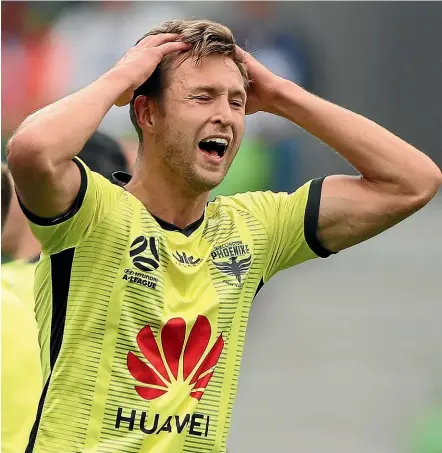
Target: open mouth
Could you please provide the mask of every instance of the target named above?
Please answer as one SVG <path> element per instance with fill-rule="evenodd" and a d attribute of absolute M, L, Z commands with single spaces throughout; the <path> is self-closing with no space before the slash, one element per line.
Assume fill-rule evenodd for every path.
<path fill-rule="evenodd" d="M 212 138 L 208 139 L 205 139 L 199 142 L 199 149 L 205 153 L 210 155 L 212 157 L 218 158 L 222 158 L 225 154 L 227 150 L 228 146 L 228 140 L 221 138 Z"/>

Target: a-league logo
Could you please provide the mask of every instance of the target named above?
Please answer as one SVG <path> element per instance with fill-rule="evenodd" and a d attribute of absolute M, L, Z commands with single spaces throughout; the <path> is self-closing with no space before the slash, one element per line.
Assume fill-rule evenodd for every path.
<path fill-rule="evenodd" d="M 159 242 L 158 238 L 152 237 L 148 239 L 144 236 L 140 236 L 135 239 L 131 245 L 130 250 L 130 257 L 133 258 L 132 262 L 135 267 L 142 271 L 147 272 L 151 272 L 157 269 L 160 265 L 159 260 Z M 149 246 L 151 254 L 153 258 L 140 255 L 147 250 L 148 246 Z"/>

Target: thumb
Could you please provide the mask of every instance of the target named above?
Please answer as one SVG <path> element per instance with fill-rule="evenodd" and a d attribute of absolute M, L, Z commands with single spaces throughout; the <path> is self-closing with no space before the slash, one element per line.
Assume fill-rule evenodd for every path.
<path fill-rule="evenodd" d="M 134 90 L 131 88 L 130 88 L 123 93 L 123 94 L 118 97 L 114 104 L 118 107 L 121 107 L 126 105 L 130 103 L 132 99 L 134 94 Z"/>

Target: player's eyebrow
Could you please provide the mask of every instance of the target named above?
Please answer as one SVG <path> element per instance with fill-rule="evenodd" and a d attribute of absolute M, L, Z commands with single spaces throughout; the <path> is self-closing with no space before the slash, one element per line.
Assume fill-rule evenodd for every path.
<path fill-rule="evenodd" d="M 190 92 L 192 93 L 204 91 L 205 92 L 212 95 L 220 95 L 218 94 L 224 91 L 221 87 L 217 87 L 212 85 L 198 85 L 196 86 L 191 87 Z M 229 96 L 232 97 L 239 97 L 244 101 L 246 98 L 246 93 L 244 90 L 240 89 L 233 89 L 229 90 Z"/>

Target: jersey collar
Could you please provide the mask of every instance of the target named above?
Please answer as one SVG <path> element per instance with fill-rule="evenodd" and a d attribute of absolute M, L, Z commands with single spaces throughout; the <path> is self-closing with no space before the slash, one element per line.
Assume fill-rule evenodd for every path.
<path fill-rule="evenodd" d="M 122 171 L 118 171 L 113 173 L 112 174 L 110 180 L 112 183 L 124 188 L 125 185 L 129 183 L 132 177 L 132 175 L 128 173 Z"/>
<path fill-rule="evenodd" d="M 204 220 L 204 213 L 199 219 L 185 227 L 181 228 L 162 219 L 158 217 L 151 214 L 152 216 L 163 229 L 169 231 L 176 231 L 181 233 L 188 237 L 195 231 L 197 230 Z M 129 183 L 133 175 L 122 171 L 117 171 L 112 174 L 110 180 L 112 183 L 117 185 L 125 189 L 125 185 Z"/>

